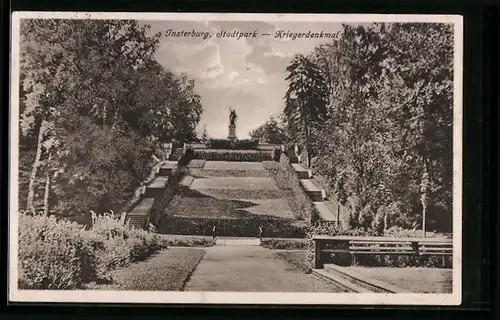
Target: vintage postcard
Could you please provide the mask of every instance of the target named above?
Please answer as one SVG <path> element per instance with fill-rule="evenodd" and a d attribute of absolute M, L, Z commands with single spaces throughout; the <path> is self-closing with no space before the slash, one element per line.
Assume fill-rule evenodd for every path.
<path fill-rule="evenodd" d="M 461 16 L 431 15 L 150 13 L 15 12 L 12 17 L 10 133 L 9 292 L 10 301 L 27 302 L 246 304 L 457 305 L 461 303 L 462 251 L 462 62 L 463 40 Z"/>

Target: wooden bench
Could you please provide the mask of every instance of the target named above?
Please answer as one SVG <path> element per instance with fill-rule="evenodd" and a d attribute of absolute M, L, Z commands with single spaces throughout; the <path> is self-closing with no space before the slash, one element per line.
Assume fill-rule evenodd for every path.
<path fill-rule="evenodd" d="M 312 237 L 315 245 L 315 268 L 323 268 L 324 261 L 324 254 L 329 253 L 335 253 L 350 254 L 352 261 L 352 265 L 356 264 L 356 256 L 361 255 L 406 255 L 418 257 L 419 256 L 434 256 L 441 257 L 444 268 L 446 258 L 452 256 L 453 252 L 453 244 L 451 239 L 423 238 L 408 238 L 408 239 L 380 237 L 372 237 L 326 236 L 317 235 Z M 328 245 L 335 247 L 334 249 L 328 248 Z"/>
<path fill-rule="evenodd" d="M 352 257 L 352 264 L 355 265 L 356 263 L 356 256 L 359 255 L 418 255 L 418 242 L 404 241 L 361 241 L 353 240 L 349 242 L 349 251 Z"/>

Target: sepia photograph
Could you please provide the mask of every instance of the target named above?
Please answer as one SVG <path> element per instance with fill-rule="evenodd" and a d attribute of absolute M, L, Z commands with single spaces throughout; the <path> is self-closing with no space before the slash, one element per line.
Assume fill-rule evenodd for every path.
<path fill-rule="evenodd" d="M 9 246 L 9 300 L 18 302 L 272 304 L 457 305 L 461 303 L 462 254 L 462 16 L 442 15 L 147 13 L 17 12 L 12 15 L 10 135 Z"/>

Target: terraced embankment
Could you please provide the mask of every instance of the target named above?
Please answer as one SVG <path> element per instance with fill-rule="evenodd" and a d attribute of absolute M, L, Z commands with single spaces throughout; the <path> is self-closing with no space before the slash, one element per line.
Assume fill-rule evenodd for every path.
<path fill-rule="evenodd" d="M 166 216 L 165 221 L 160 228 L 162 233 L 175 234 L 188 234 L 205 235 L 210 234 L 213 226 L 217 226 L 219 235 L 254 237 L 258 236 L 258 226 L 262 227 L 264 231 L 264 236 L 295 237 L 304 237 L 304 232 L 301 227 L 304 223 L 295 219 L 287 198 L 292 196 L 288 190 L 280 190 L 271 174 L 264 167 L 261 162 L 241 162 L 207 161 L 203 164 L 197 163 L 190 171 L 191 177 L 188 182 L 171 201 L 165 212 Z"/>

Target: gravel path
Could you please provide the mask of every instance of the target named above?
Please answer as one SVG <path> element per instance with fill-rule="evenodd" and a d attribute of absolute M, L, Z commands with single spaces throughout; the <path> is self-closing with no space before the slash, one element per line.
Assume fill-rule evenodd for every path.
<path fill-rule="evenodd" d="M 335 285 L 323 282 L 310 275 L 304 273 L 291 264 L 278 258 L 271 250 L 256 246 L 215 246 L 205 249 L 205 255 L 195 270 L 185 287 L 185 291 L 235 291 L 266 292 L 343 292 Z"/>

